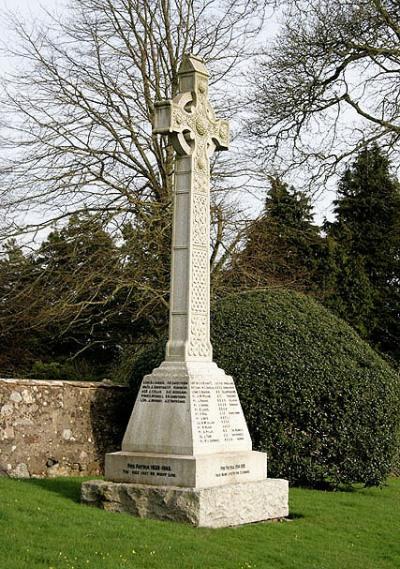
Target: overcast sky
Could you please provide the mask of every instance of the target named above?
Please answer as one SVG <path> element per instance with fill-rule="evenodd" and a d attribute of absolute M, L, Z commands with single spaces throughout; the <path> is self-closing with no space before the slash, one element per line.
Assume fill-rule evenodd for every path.
<path fill-rule="evenodd" d="M 1 11 L 7 10 L 16 11 L 22 15 L 26 15 L 27 18 L 43 17 L 43 12 L 42 8 L 47 9 L 51 9 L 60 4 L 60 0 L 0 0 L 0 5 Z M 7 24 L 4 18 L 0 18 L 0 29 L 2 38 L 7 32 Z"/>
<path fill-rule="evenodd" d="M 9 23 L 6 15 L 7 11 L 12 11 L 22 16 L 27 21 L 34 21 L 35 19 L 39 21 L 44 21 L 46 17 L 45 10 L 51 10 L 63 4 L 62 0 L 0 0 L 0 72 L 3 72 L 12 66 L 12 60 L 4 54 L 3 47 L 8 45 L 12 42 L 13 34 L 9 27 Z"/>
<path fill-rule="evenodd" d="M 57 0 L 40 0 L 42 1 L 36 0 L 1 0 L 0 5 L 4 8 L 16 8 L 24 10 L 30 10 L 34 13 L 35 11 L 39 9 L 40 5 L 49 7 L 57 2 Z"/>
<path fill-rule="evenodd" d="M 20 13 L 35 16 L 40 15 L 41 11 L 41 7 L 48 9 L 54 7 L 61 2 L 58 0 L 0 0 L 0 5 L 2 10 L 7 9 L 20 12 Z M 0 26 L 2 31 L 4 24 L 1 20 Z"/>

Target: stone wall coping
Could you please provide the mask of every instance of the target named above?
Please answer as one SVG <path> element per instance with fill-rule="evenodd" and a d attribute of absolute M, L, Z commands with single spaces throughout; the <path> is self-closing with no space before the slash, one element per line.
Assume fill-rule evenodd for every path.
<path fill-rule="evenodd" d="M 128 386 L 106 382 L 86 381 L 53 380 L 22 379 L 14 378 L 0 378 L 0 383 L 12 385 L 30 386 L 47 387 L 53 388 L 60 387 L 71 387 L 91 389 L 107 389 L 109 388 L 127 390 Z"/>

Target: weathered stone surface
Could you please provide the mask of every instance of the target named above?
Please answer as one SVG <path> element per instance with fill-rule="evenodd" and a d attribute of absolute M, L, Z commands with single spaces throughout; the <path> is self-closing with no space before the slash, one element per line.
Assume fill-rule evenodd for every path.
<path fill-rule="evenodd" d="M 1 415 L 7 417 L 7 416 L 11 416 L 13 413 L 14 408 L 12 404 L 6 404 L 2 406 L 0 412 Z"/>
<path fill-rule="evenodd" d="M 124 483 L 117 483 L 97 480 L 83 483 L 81 497 L 83 503 L 114 512 L 127 513 L 137 517 L 188 523 L 200 527 L 218 528 L 281 518 L 288 516 L 288 484 L 286 480 L 276 479 L 267 479 L 262 481 L 232 484 L 226 486 L 200 489 L 167 487 L 154 487 Z"/>
<path fill-rule="evenodd" d="M 17 391 L 13 391 L 10 396 L 10 400 L 16 402 L 16 403 L 20 403 L 22 401 L 22 397 L 21 393 Z"/>
<path fill-rule="evenodd" d="M 26 478 L 30 477 L 30 473 L 26 464 L 24 463 L 19 463 L 15 468 L 10 475 L 19 478 Z"/>
<path fill-rule="evenodd" d="M 10 379 L 0 379 L 0 471 L 14 477 L 45 476 L 82 476 L 103 474 L 104 454 L 119 449 L 132 405 L 126 396 L 127 388 L 113 385 L 90 382 L 46 381 Z"/>

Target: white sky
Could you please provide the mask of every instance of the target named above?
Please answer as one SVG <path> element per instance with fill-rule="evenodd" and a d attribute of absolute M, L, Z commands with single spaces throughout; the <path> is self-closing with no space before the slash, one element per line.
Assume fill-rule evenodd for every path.
<path fill-rule="evenodd" d="M 47 7 L 55 6 L 53 5 L 58 1 L 56 0 L 1 0 L 0 4 L 2 8 L 15 9 L 29 10 L 35 13 L 39 9 L 41 5 Z"/>
<path fill-rule="evenodd" d="M 59 5 L 60 5 L 60 0 L 0 0 L 0 9 L 2 13 L 8 10 L 17 12 L 28 19 L 43 18 L 43 9 L 51 10 Z M 2 39 L 7 33 L 7 23 L 4 17 L 0 17 L 0 32 Z"/>
<path fill-rule="evenodd" d="M 12 61 L 10 57 L 4 55 L 3 47 L 9 45 L 13 40 L 13 33 L 9 26 L 10 26 L 7 16 L 7 12 L 12 12 L 24 18 L 27 22 L 32 21 L 44 22 L 46 18 L 46 10 L 51 11 L 62 4 L 62 0 L 0 0 L 0 73 L 6 71 L 12 67 Z"/>

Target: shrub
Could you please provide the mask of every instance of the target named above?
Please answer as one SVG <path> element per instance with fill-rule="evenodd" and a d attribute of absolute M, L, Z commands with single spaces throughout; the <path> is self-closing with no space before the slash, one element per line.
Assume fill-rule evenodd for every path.
<path fill-rule="evenodd" d="M 25 375 L 34 379 L 83 381 L 88 380 L 90 381 L 98 379 L 93 375 L 93 370 L 84 360 L 75 362 L 63 361 L 58 361 L 44 362 L 40 360 L 36 360 L 32 366 L 30 372 L 26 373 Z"/>
<path fill-rule="evenodd" d="M 316 486 L 328 483 L 333 486 L 361 482 L 367 485 L 377 485 L 383 482 L 390 470 L 398 442 L 400 387 L 398 374 L 366 344 L 350 327 L 311 298 L 288 291 L 273 290 L 243 293 L 226 297 L 213 308 L 212 332 L 215 360 L 226 372 L 234 377 L 255 449 L 268 452 L 270 476 L 288 478 L 292 483 Z M 132 379 L 135 384 L 162 360 L 164 346 L 157 344 L 144 353 L 136 362 Z"/>

